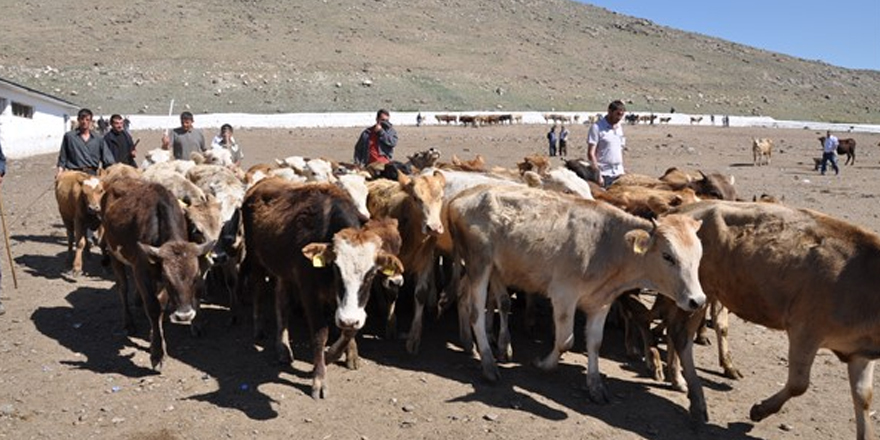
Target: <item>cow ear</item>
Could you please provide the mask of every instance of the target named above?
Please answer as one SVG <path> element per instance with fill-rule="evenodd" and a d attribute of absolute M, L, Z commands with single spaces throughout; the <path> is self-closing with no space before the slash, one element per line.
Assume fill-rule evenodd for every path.
<path fill-rule="evenodd" d="M 303 254 L 312 264 L 316 268 L 322 268 L 327 266 L 332 261 L 334 257 L 331 245 L 328 243 L 310 243 L 302 249 Z"/>
<path fill-rule="evenodd" d="M 402 275 L 404 271 L 403 263 L 394 255 L 387 253 L 380 253 L 376 259 L 376 264 L 384 276 L 391 277 Z"/>
<path fill-rule="evenodd" d="M 146 244 L 138 242 L 138 246 L 141 250 L 147 257 L 150 263 L 155 264 L 161 262 L 160 248 L 156 247 Z"/>
<path fill-rule="evenodd" d="M 197 255 L 202 256 L 206 255 L 215 247 L 216 241 L 214 240 L 210 240 L 198 245 L 197 246 Z"/>
<path fill-rule="evenodd" d="M 636 255 L 644 255 L 650 247 L 652 238 L 648 232 L 640 229 L 635 229 L 625 234 L 625 238 L 628 244 Z"/>
<path fill-rule="evenodd" d="M 445 176 L 441 171 L 437 170 L 435 170 L 433 174 L 433 176 L 437 178 L 439 181 L 441 186 L 445 186 L 446 182 Z"/>

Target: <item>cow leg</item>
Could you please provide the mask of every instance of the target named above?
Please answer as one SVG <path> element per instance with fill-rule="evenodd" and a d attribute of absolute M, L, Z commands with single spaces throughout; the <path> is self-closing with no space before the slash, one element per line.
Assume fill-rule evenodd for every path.
<path fill-rule="evenodd" d="M 500 374 L 489 344 L 486 323 L 486 315 L 485 311 L 487 302 L 488 291 L 491 266 L 484 266 L 483 270 L 467 281 L 466 286 L 469 291 L 467 295 L 471 302 L 470 318 L 480 357 L 484 377 L 493 383 L 499 379 Z"/>
<path fill-rule="evenodd" d="M 353 370 L 359 369 L 359 359 L 355 337 L 357 332 L 346 330 L 341 334 L 337 340 L 327 351 L 325 361 L 329 364 L 334 363 L 340 359 L 344 352 L 346 356 L 346 367 Z"/>
<path fill-rule="evenodd" d="M 565 291 L 567 292 L 551 292 L 551 301 L 553 310 L 555 331 L 554 346 L 553 350 L 543 358 L 535 361 L 535 366 L 545 371 L 555 369 L 562 354 L 567 351 L 572 347 L 574 340 L 573 334 L 574 318 L 576 311 L 577 292 Z"/>
<path fill-rule="evenodd" d="M 279 278 L 276 283 L 275 295 L 276 331 L 276 350 L 278 363 L 287 365 L 293 363 L 293 353 L 289 343 L 289 304 L 288 287 L 286 282 Z M 323 344 L 320 348 L 323 364 Z M 323 341 L 326 343 L 326 334 Z"/>
<path fill-rule="evenodd" d="M 607 390 L 600 374 L 598 362 L 599 358 L 599 349 L 602 343 L 605 321 L 610 309 L 610 304 L 595 310 L 588 311 L 585 330 L 588 359 L 587 386 L 590 399 L 596 403 L 608 403 L 609 401 Z"/>
<path fill-rule="evenodd" d="M 151 278 L 149 273 L 144 269 L 139 269 L 135 266 L 134 271 L 134 279 L 138 290 L 144 304 L 145 312 L 149 320 L 151 326 L 150 343 L 150 354 L 151 366 L 155 371 L 160 372 L 163 365 L 165 353 L 163 327 L 162 323 L 163 309 L 163 305 L 158 296 L 155 283 Z"/>
<path fill-rule="evenodd" d="M 873 386 L 874 361 L 869 360 L 862 358 L 854 358 L 848 364 L 848 372 L 850 384 L 856 419 L 857 433 L 857 440 L 874 439 L 873 426 L 869 416 L 872 398 Z"/>
<path fill-rule="evenodd" d="M 639 356 L 635 349 L 635 333 L 631 327 L 635 327 L 642 340 L 642 352 L 647 370 L 650 372 L 654 380 L 663 382 L 664 378 L 662 363 L 659 352 L 656 346 L 654 336 L 650 329 L 650 325 L 652 320 L 651 311 L 636 297 L 626 293 L 620 297 L 619 303 L 624 314 L 624 320 L 627 337 L 625 339 L 627 346 L 627 356 Z"/>
<path fill-rule="evenodd" d="M 413 318 L 406 346 L 408 352 L 414 355 L 418 353 L 420 345 L 425 305 L 428 301 L 429 289 L 428 283 L 433 277 L 432 269 L 430 265 L 418 274 L 414 294 L 414 311 Z"/>
<path fill-rule="evenodd" d="M 314 358 L 313 363 L 313 380 L 311 397 L 316 400 L 328 397 L 328 391 L 325 379 L 327 358 L 324 354 L 329 335 L 329 327 L 324 318 L 322 307 L 320 303 L 320 286 L 306 284 L 298 286 L 303 309 L 312 337 Z M 342 348 L 349 344 L 345 337 L 352 338 L 355 332 L 351 331 L 343 334 L 330 350 L 330 358 L 334 360 L 338 359 Z M 278 284 L 282 284 L 280 279 Z"/>
<path fill-rule="evenodd" d="M 85 225 L 79 220 L 75 218 L 74 223 L 74 236 L 75 246 L 74 257 L 71 271 L 69 273 L 71 277 L 77 277 L 82 274 L 83 258 L 83 253 L 86 243 Z"/>
<path fill-rule="evenodd" d="M 729 310 L 718 301 L 713 301 L 711 305 L 712 319 L 715 329 L 718 348 L 719 362 L 724 372 L 725 377 L 732 379 L 740 379 L 744 377 L 742 373 L 734 366 L 732 359 L 729 343 Z"/>
<path fill-rule="evenodd" d="M 471 325 L 472 321 L 471 317 L 472 311 L 472 303 L 470 298 L 465 294 L 459 296 L 458 301 L 457 308 L 459 324 L 459 337 L 462 348 L 467 353 L 472 353 L 474 346 L 474 339 Z M 461 288 L 465 290 L 470 289 L 470 281 L 469 277 L 464 277 L 461 281 Z"/>
<path fill-rule="evenodd" d="M 494 280 L 489 284 L 492 289 L 499 316 L 499 325 L 497 341 L 496 340 L 497 360 L 504 362 L 509 362 L 513 356 L 513 352 L 509 327 L 509 317 L 511 309 L 511 299 L 506 287 L 500 280 Z"/>
<path fill-rule="evenodd" d="M 123 316 L 123 327 L 127 335 L 132 336 L 135 332 L 135 326 L 130 309 L 128 297 L 128 281 L 124 264 L 113 256 L 111 258 L 112 269 L 117 280 L 117 288 L 122 306 Z"/>
<path fill-rule="evenodd" d="M 693 357 L 694 334 L 700 323 L 704 318 L 706 311 L 702 308 L 690 314 L 676 307 L 668 312 L 666 316 L 668 324 L 668 336 L 670 343 L 668 348 L 669 356 L 668 364 L 670 369 L 669 376 L 673 382 L 673 388 L 687 391 L 690 404 L 689 411 L 693 420 L 702 423 L 708 422 L 708 414 L 701 382 L 697 374 Z M 684 379 L 681 375 L 681 368 L 679 368 L 679 360 L 684 368 Z M 686 382 L 686 386 L 682 383 L 683 378 Z"/>
<path fill-rule="evenodd" d="M 388 287 L 384 287 L 382 294 L 385 298 L 386 314 L 385 338 L 389 340 L 395 340 L 397 337 L 397 327 L 396 304 L 399 294 L 399 287 L 394 285 L 389 285 Z"/>
<path fill-rule="evenodd" d="M 756 404 L 750 409 L 750 420 L 757 422 L 769 416 L 778 412 L 781 408 L 790 398 L 801 395 L 808 389 L 812 364 L 819 347 L 819 341 L 807 332 L 789 329 L 789 358 L 788 379 L 783 389 L 767 399 Z"/>

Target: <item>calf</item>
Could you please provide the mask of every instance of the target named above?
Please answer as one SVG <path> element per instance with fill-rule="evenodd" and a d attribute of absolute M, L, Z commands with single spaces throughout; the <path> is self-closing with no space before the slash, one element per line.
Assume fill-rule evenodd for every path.
<path fill-rule="evenodd" d="M 81 275 L 83 252 L 88 253 L 90 245 L 87 239 L 87 231 L 96 229 L 101 225 L 98 215 L 100 209 L 101 184 L 98 178 L 79 171 L 63 171 L 55 181 L 55 193 L 58 207 L 67 235 L 69 257 L 72 261 L 72 266 L 68 274 L 75 277 Z"/>
<path fill-rule="evenodd" d="M 528 188 L 483 186 L 464 192 L 448 203 L 447 219 L 454 246 L 465 264 L 464 295 L 471 303 L 471 321 L 479 350 L 484 374 L 490 380 L 498 380 L 498 370 L 489 347 L 485 325 L 485 314 L 479 312 L 486 307 L 487 286 L 516 286 L 526 291 L 541 293 L 548 296 L 553 304 L 556 335 L 553 351 L 536 364 L 543 369 L 551 369 L 557 365 L 560 355 L 571 347 L 575 311 L 579 307 L 587 312 L 588 384 L 590 399 L 607 402 L 607 394 L 598 370 L 598 351 L 602 338 L 604 322 L 611 304 L 623 292 L 637 287 L 652 288 L 673 298 L 680 307 L 693 312 L 706 302 L 696 273 L 703 248 L 695 233 L 701 223 L 682 216 L 667 217 L 654 224 L 604 204 Z M 541 270 L 534 264 L 541 261 Z"/>
<path fill-rule="evenodd" d="M 805 392 L 809 385 L 810 370 L 819 348 L 828 348 L 847 364 L 859 440 L 873 437 L 870 415 L 874 362 L 880 355 L 880 302 L 876 289 L 880 282 L 880 236 L 863 228 L 815 211 L 771 203 L 704 202 L 680 208 L 676 213 L 704 221 L 698 234 L 705 247 L 699 275 L 708 296 L 717 300 L 743 319 L 774 329 L 785 330 L 789 338 L 788 379 L 782 390 L 751 408 L 750 419 L 759 421 L 779 411 L 786 401 Z M 699 313 L 669 325 L 676 351 L 680 354 L 691 395 L 701 387 L 692 359 L 692 335 L 695 321 L 702 317 Z M 719 333 L 726 333 L 726 318 L 717 322 Z"/>
<path fill-rule="evenodd" d="M 161 185 L 136 179 L 119 178 L 107 189 L 101 201 L 102 221 L 105 242 L 117 280 L 118 291 L 122 302 L 124 326 L 130 335 L 134 328 L 127 298 L 128 289 L 124 266 L 131 267 L 136 288 L 140 295 L 151 324 L 150 347 L 150 358 L 153 369 L 160 372 L 165 355 L 163 331 L 161 321 L 166 309 L 166 304 L 169 300 L 176 310 L 169 316 L 173 323 L 192 324 L 197 314 L 198 306 L 197 292 L 203 287 L 199 271 L 199 257 L 206 254 L 213 245 L 213 241 L 197 245 L 188 241 L 184 214 L 175 197 Z"/>
<path fill-rule="evenodd" d="M 763 164 L 770 165 L 771 156 L 772 156 L 773 143 L 772 139 L 760 138 L 754 138 L 752 143 L 753 161 L 754 166 L 759 166 Z"/>
<path fill-rule="evenodd" d="M 295 184 L 276 179 L 266 179 L 249 190 L 242 207 L 247 256 L 242 268 L 242 278 L 261 282 L 260 276 L 254 277 L 247 273 L 255 268 L 274 279 L 277 327 L 276 349 L 280 360 L 286 363 L 293 361 L 288 339 L 287 313 L 290 296 L 298 295 L 311 331 L 314 354 L 312 398 L 326 398 L 327 388 L 325 381 L 326 362 L 333 362 L 345 352 L 350 367 L 357 368 L 357 355 L 354 336 L 367 320 L 365 305 L 368 300 L 373 277 L 379 272 L 391 277 L 399 276 L 404 268 L 397 258 L 383 250 L 383 242 L 395 240 L 396 225 L 375 221 L 363 225 L 365 221 L 350 198 L 343 190 L 332 184 Z M 326 305 L 335 309 L 334 322 L 343 333 L 325 355 L 325 346 L 329 336 L 329 326 L 323 315 Z"/>

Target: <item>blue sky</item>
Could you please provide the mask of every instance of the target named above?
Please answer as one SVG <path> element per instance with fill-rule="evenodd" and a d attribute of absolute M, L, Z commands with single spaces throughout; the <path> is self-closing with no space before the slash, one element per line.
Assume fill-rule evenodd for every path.
<path fill-rule="evenodd" d="M 657 24 L 686 31 L 693 32 L 809 60 L 820 60 L 833 65 L 850 68 L 880 70 L 880 0 L 841 0 L 822 2 L 811 0 L 798 1 L 792 0 L 721 0 L 578 0 L 626 15 L 647 19 Z"/>

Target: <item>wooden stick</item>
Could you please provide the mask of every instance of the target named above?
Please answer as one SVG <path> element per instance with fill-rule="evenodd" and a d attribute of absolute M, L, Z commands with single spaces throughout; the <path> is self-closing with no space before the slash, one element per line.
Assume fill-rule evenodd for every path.
<path fill-rule="evenodd" d="M 10 267 L 12 274 L 13 279 L 14 287 L 17 291 L 18 286 L 17 279 L 14 262 L 12 256 L 10 246 L 9 233 L 7 228 L 5 211 L 3 207 L 2 201 L 2 197 L 0 197 L 0 222 L 2 222 L 2 227 L 4 235 L 6 251 L 7 256 Z"/>

